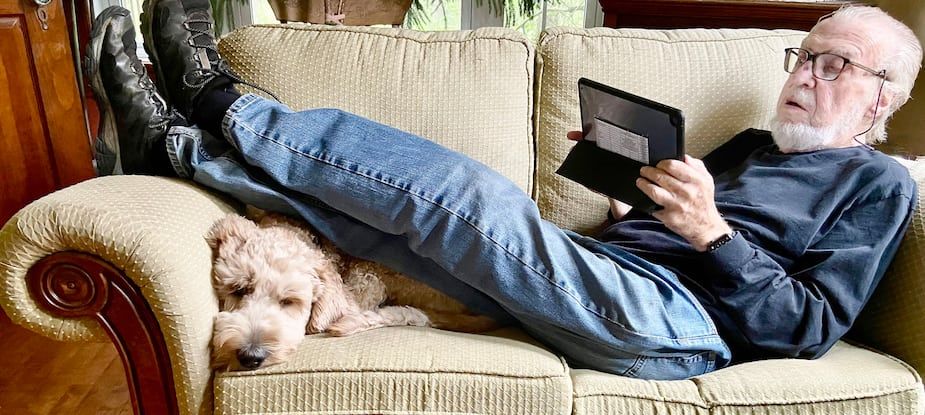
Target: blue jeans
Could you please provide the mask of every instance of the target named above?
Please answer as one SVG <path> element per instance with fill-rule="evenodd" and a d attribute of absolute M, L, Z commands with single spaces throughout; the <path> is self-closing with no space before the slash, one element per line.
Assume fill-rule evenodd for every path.
<path fill-rule="evenodd" d="M 224 141 L 195 128 L 174 127 L 168 135 L 168 150 L 178 173 L 256 207 L 300 216 L 349 254 L 383 263 L 454 297 L 473 310 L 507 322 L 514 320 L 535 338 L 564 355 L 571 365 L 647 379 L 682 379 L 712 371 L 729 363 L 731 354 L 707 313 L 672 272 L 614 246 L 558 228 L 540 217 L 536 204 L 513 183 L 479 162 L 414 135 L 336 109 L 321 109 L 293 112 L 284 105 L 247 94 L 234 102 L 224 118 Z"/>

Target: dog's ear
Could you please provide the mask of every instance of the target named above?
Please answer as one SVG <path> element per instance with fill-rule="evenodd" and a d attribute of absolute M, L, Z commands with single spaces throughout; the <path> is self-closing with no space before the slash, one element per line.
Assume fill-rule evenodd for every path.
<path fill-rule="evenodd" d="M 243 243 L 257 228 L 255 223 L 247 219 L 236 214 L 229 214 L 216 222 L 205 236 L 207 242 L 217 256 L 222 256 L 220 252 L 235 252 Z"/>
<path fill-rule="evenodd" d="M 357 312 L 355 303 L 350 297 L 336 268 L 328 261 L 322 261 L 316 268 L 317 275 L 320 282 L 316 283 L 308 329 L 309 333 L 317 333 L 325 331 L 330 325 L 339 319 L 346 313 Z"/>

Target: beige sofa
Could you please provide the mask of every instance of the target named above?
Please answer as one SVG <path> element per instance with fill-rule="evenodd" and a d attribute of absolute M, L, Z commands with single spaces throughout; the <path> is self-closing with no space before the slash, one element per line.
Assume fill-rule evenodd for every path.
<path fill-rule="evenodd" d="M 506 414 L 921 414 L 925 405 L 919 371 L 925 369 L 925 338 L 922 334 L 925 216 L 920 207 L 894 264 L 851 336 L 864 344 L 841 342 L 819 360 L 775 360 L 747 363 L 683 381 L 644 381 L 573 368 L 515 328 L 480 336 L 417 328 L 386 328 L 342 339 L 310 335 L 290 362 L 250 372 L 214 373 L 209 369 L 209 339 L 217 303 L 209 282 L 211 253 L 202 236 L 214 220 L 241 207 L 229 199 L 180 179 L 125 176 L 97 178 L 50 195 L 24 208 L 0 230 L 0 304 L 13 321 L 46 336 L 71 341 L 115 341 L 123 354 L 138 413 L 297 414 L 450 413 Z M 390 29 L 283 26 L 245 28 L 223 39 L 219 48 L 244 77 L 271 89 L 294 108 L 339 107 L 418 134 L 468 154 L 504 174 L 536 199 L 545 218 L 564 227 L 591 234 L 600 224 L 608 207 L 605 200 L 553 174 L 569 147 L 565 132 L 579 127 L 576 80 L 583 75 L 684 109 L 687 119 L 688 153 L 700 157 L 741 129 L 767 126 L 784 75 L 782 48 L 798 45 L 804 34 L 790 31 L 734 30 L 657 31 L 594 29 L 551 29 L 535 46 L 515 32 L 494 28 L 466 32 L 426 34 Z M 925 176 L 924 162 L 909 165 L 920 184 Z"/>

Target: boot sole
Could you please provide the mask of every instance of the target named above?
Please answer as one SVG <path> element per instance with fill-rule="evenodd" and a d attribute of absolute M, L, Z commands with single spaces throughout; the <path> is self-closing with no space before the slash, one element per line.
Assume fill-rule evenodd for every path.
<path fill-rule="evenodd" d="M 115 161 L 113 170 L 109 172 L 100 171 L 97 164 L 98 174 L 122 174 L 121 159 L 116 121 L 111 105 L 103 85 L 99 69 L 99 62 L 105 29 L 113 18 L 117 16 L 128 17 L 128 10 L 110 7 L 101 12 L 94 21 L 87 53 L 87 72 L 100 109 L 100 129 L 96 141 L 101 141 L 111 150 L 115 153 Z"/>
<path fill-rule="evenodd" d="M 157 52 L 157 49 L 154 44 L 148 44 L 148 40 L 153 41 L 154 38 L 152 30 L 153 10 L 153 4 L 155 0 L 144 0 L 142 7 L 142 14 L 140 18 L 141 24 L 141 29 L 145 41 L 144 47 L 153 66 L 156 78 L 155 83 L 162 97 L 169 103 L 175 103 L 174 99 L 170 95 L 165 83 L 165 79 Z"/>

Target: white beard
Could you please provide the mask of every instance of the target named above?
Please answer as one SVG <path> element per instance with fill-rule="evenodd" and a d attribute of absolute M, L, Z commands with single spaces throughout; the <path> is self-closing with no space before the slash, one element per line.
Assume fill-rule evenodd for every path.
<path fill-rule="evenodd" d="M 859 104 L 828 125 L 817 127 L 803 123 L 781 122 L 776 115 L 771 123 L 771 132 L 775 143 L 782 152 L 806 152 L 829 148 L 838 139 L 850 134 L 855 135 L 851 130 L 862 121 L 865 107 Z M 804 97 L 810 97 L 807 93 Z"/>
<path fill-rule="evenodd" d="M 805 152 L 818 150 L 826 148 L 834 142 L 839 135 L 840 129 L 835 124 L 824 127 L 814 127 L 810 125 L 801 123 L 781 122 L 775 117 L 772 121 L 771 127 L 772 135 L 775 143 L 781 151 L 788 153 L 791 152 Z"/>

